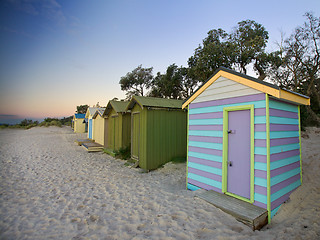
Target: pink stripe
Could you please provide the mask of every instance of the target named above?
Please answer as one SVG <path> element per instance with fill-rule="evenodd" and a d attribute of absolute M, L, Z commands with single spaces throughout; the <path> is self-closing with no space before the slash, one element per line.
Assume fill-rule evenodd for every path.
<path fill-rule="evenodd" d="M 222 105 L 238 103 L 256 101 L 265 100 L 265 95 L 263 94 L 257 94 L 253 95 L 244 96 L 229 98 L 216 100 L 208 101 L 197 103 L 191 103 L 189 106 L 190 109 L 206 107 Z"/>
<path fill-rule="evenodd" d="M 211 179 L 217 181 L 221 182 L 222 181 L 222 177 L 218 175 L 211 173 L 203 171 L 189 167 L 188 166 L 188 171 L 189 173 L 193 173 L 197 175 Z"/>
<path fill-rule="evenodd" d="M 295 162 L 291 164 L 278 168 L 270 171 L 270 174 L 271 178 L 283 173 L 287 172 L 289 171 L 300 167 L 300 161 L 296 162 Z"/>
<path fill-rule="evenodd" d="M 221 189 L 205 184 L 192 179 L 188 179 L 188 183 L 189 183 L 198 187 L 199 187 L 203 189 L 209 190 L 213 190 L 217 192 L 222 193 Z"/>
<path fill-rule="evenodd" d="M 299 175 L 301 174 L 298 174 L 294 176 L 273 186 L 271 186 L 271 194 L 275 193 L 276 192 L 293 183 L 299 180 L 301 176 Z"/>
<path fill-rule="evenodd" d="M 269 111 L 270 116 L 282 117 L 289 118 L 298 119 L 298 113 L 294 112 L 291 112 L 283 110 L 276 109 L 270 108 Z"/>
<path fill-rule="evenodd" d="M 267 188 L 265 187 L 260 186 L 256 185 L 254 187 L 254 192 L 257 193 L 258 193 L 262 195 L 267 196 Z"/>
<path fill-rule="evenodd" d="M 255 124 L 254 126 L 254 130 L 258 132 L 266 132 L 266 124 Z"/>
<path fill-rule="evenodd" d="M 210 119 L 219 118 L 223 118 L 223 112 L 214 112 L 210 113 L 206 113 L 196 114 L 191 114 L 189 115 L 189 119 Z"/>
<path fill-rule="evenodd" d="M 194 157 L 189 156 L 188 159 L 189 163 L 190 162 L 201 164 L 203 165 L 217 168 L 222 169 L 222 163 L 220 162 L 212 161 L 204 159 L 202 159 Z"/>
<path fill-rule="evenodd" d="M 266 163 L 267 161 L 267 156 L 265 155 L 261 155 L 255 154 L 254 156 L 255 162 L 261 162 Z"/>
<path fill-rule="evenodd" d="M 257 147 L 266 147 L 266 140 L 264 139 L 255 139 L 254 142 L 254 146 Z"/>
<path fill-rule="evenodd" d="M 270 142 L 270 146 L 277 146 L 291 144 L 295 143 L 299 143 L 299 137 L 291 137 L 289 138 L 285 138 L 275 139 L 271 139 Z"/>
<path fill-rule="evenodd" d="M 191 146 L 189 146 L 189 151 L 201 153 L 213 155 L 220 156 L 222 156 L 222 150 L 211 149 L 207 148 L 203 148 Z"/>
<path fill-rule="evenodd" d="M 223 138 L 221 137 L 215 137 L 199 136 L 191 136 L 193 135 L 189 136 L 189 141 L 195 141 L 204 142 L 217 143 L 221 143 L 223 142 Z"/>
<path fill-rule="evenodd" d="M 270 131 L 299 131 L 299 127 L 298 125 L 284 124 L 270 124 Z"/>
<path fill-rule="evenodd" d="M 262 179 L 267 179 L 267 172 L 262 170 L 255 169 L 254 171 L 255 177 L 264 178 Z"/>
<path fill-rule="evenodd" d="M 287 158 L 295 156 L 300 155 L 300 151 L 299 149 L 295 149 L 295 150 L 288 151 L 279 153 L 273 154 L 270 155 L 270 160 L 271 162 L 276 161 Z"/>
<path fill-rule="evenodd" d="M 189 130 L 214 130 L 212 131 L 216 130 L 219 131 L 221 130 L 222 132 L 223 128 L 223 125 L 189 125 Z"/>
<path fill-rule="evenodd" d="M 275 209 L 277 207 L 289 199 L 289 197 L 291 194 L 295 189 L 293 190 L 279 198 L 272 202 L 271 203 L 271 210 Z"/>
<path fill-rule="evenodd" d="M 267 205 L 263 203 L 256 201 L 254 201 L 253 205 L 260 207 L 264 209 L 267 209 Z"/>
<path fill-rule="evenodd" d="M 257 116 L 266 116 L 266 108 L 255 108 L 254 111 L 254 115 Z"/>

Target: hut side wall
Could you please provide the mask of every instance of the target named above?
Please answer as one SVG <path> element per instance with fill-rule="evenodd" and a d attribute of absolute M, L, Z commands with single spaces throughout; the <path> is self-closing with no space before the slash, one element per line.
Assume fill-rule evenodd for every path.
<path fill-rule="evenodd" d="M 270 98 L 269 103 L 270 125 L 270 173 L 271 181 L 270 179 L 271 191 L 271 217 L 276 213 L 282 203 L 288 200 L 289 196 L 297 187 L 301 185 L 300 166 L 300 152 L 299 129 L 299 123 L 298 106 Z"/>
<path fill-rule="evenodd" d="M 264 93 L 250 95 L 227 98 L 201 102 L 191 103 L 189 107 L 188 157 L 188 189 L 193 190 L 201 188 L 222 192 L 222 175 L 223 123 L 223 108 L 226 107 L 254 104 L 254 129 L 255 127 L 254 142 L 255 146 L 254 151 L 255 160 L 254 197 L 254 204 L 267 209 L 267 169 L 261 168 L 259 163 L 266 163 L 267 159 L 266 140 L 266 102 Z"/>
<path fill-rule="evenodd" d="M 79 133 L 84 133 L 85 131 L 85 123 L 83 123 L 84 119 L 75 119 L 74 122 L 74 132 Z"/>
<path fill-rule="evenodd" d="M 154 110 L 150 109 L 152 110 L 147 110 L 147 155 L 144 161 L 145 168 L 149 170 L 155 169 L 164 164 L 176 158 L 186 158 L 186 151 L 187 129 L 187 112 L 180 110 Z"/>

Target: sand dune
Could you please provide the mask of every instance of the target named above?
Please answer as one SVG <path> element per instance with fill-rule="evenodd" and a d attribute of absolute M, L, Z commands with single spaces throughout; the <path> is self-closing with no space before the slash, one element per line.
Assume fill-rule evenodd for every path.
<path fill-rule="evenodd" d="M 124 161 L 116 159 L 102 153 L 89 153 L 72 142 L 77 138 L 83 138 L 85 134 L 74 134 L 70 128 L 51 128 L 35 128 L 28 130 L 0 130 L 0 239 L 320 239 L 320 129 L 308 128 L 309 138 L 303 138 L 303 186 L 293 193 L 290 200 L 281 207 L 271 224 L 258 231 L 252 232 L 250 228 L 209 204 L 195 197 L 194 193 L 185 189 L 186 164 L 166 164 L 163 168 L 145 174 L 139 169 L 132 169 L 124 165 Z"/>

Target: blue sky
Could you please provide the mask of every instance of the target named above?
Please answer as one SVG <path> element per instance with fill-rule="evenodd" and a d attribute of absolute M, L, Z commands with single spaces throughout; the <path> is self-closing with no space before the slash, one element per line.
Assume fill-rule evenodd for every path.
<path fill-rule="evenodd" d="M 206 36 L 209 30 L 221 28 L 228 32 L 240 21 L 250 19 L 262 24 L 269 33 L 268 51 L 276 49 L 275 41 L 280 41 L 280 30 L 289 36 L 298 25 L 302 25 L 305 20 L 303 16 L 305 12 L 312 11 L 316 17 L 320 16 L 320 0 L 290 1 L 227 1 L 178 1 L 121 1 L 96 1 L 72 0 L 68 1 L 50 0 L 1 0 L 0 5 L 0 118 L 6 115 L 19 115 L 19 117 L 36 118 L 71 116 L 75 111 L 77 105 L 85 104 L 92 105 L 98 102 L 104 106 L 113 97 L 124 98 L 125 94 L 120 89 L 119 81 L 121 77 L 141 64 L 145 67 L 154 67 L 153 73 L 162 72 L 172 63 L 187 66 L 187 60 Z"/>

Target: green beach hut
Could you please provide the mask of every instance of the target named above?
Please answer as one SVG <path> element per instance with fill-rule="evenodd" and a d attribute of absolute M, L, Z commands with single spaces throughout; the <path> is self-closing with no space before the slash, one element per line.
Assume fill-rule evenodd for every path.
<path fill-rule="evenodd" d="M 152 170 L 176 158 L 186 158 L 187 146 L 186 140 L 187 138 L 187 112 L 182 109 L 182 100 L 165 99 L 159 98 L 137 96 L 133 96 L 127 107 L 127 111 L 131 110 L 131 157 L 139 162 L 139 166 L 143 169 L 148 170 Z"/>
<path fill-rule="evenodd" d="M 130 112 L 126 111 L 126 106 L 127 108 L 128 101 L 122 101 L 110 100 L 103 114 L 106 122 L 106 126 L 105 130 L 107 133 L 107 142 L 104 146 L 107 148 L 107 152 L 111 153 L 113 155 L 115 151 L 120 149 L 125 148 L 130 146 L 130 137 L 131 133 L 130 124 Z"/>

